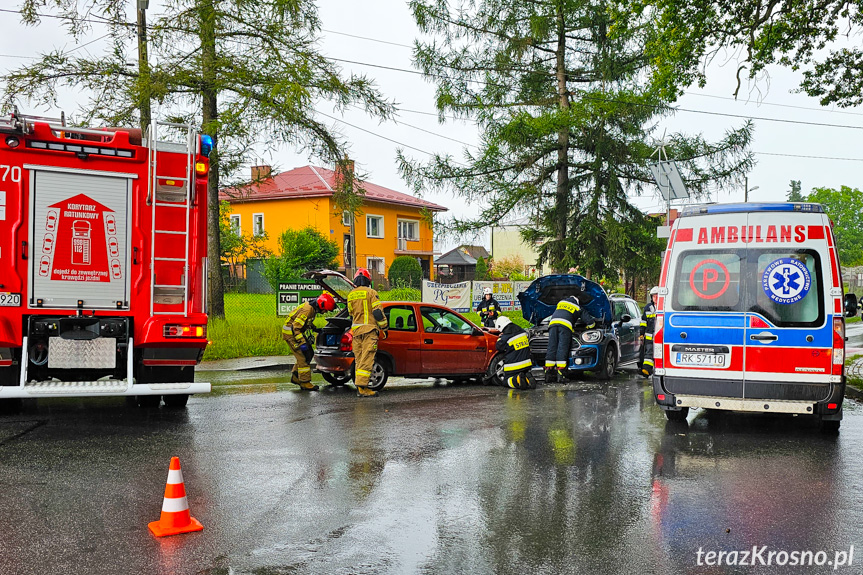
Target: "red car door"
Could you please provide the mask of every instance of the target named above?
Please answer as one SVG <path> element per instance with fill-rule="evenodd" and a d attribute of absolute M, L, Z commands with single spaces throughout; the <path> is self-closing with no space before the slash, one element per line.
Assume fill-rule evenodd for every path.
<path fill-rule="evenodd" d="M 482 332 L 467 320 L 449 309 L 441 306 L 421 305 L 420 310 L 422 329 L 422 371 L 424 375 L 477 374 L 484 372 L 487 353 L 486 339 Z"/>
<path fill-rule="evenodd" d="M 420 374 L 422 370 L 421 357 L 421 339 L 422 335 L 419 330 L 415 306 L 408 303 L 389 304 L 384 302 L 383 309 L 388 321 L 389 328 L 387 331 L 388 335 L 386 339 L 379 339 L 378 350 L 391 356 L 395 365 L 395 375 Z"/>

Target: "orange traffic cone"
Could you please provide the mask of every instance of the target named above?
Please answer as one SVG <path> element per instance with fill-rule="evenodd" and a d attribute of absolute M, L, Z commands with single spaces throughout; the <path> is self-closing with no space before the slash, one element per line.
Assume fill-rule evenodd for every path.
<path fill-rule="evenodd" d="M 203 526 L 194 518 L 190 516 L 190 512 L 185 490 L 180 463 L 178 457 L 172 457 L 170 464 L 160 520 L 149 523 L 149 529 L 158 537 L 203 530 Z"/>

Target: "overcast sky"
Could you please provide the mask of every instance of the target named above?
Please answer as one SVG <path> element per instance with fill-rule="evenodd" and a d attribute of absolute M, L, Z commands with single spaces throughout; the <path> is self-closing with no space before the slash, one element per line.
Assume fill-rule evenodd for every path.
<path fill-rule="evenodd" d="M 784 201 L 791 179 L 801 180 L 804 192 L 814 187 L 863 186 L 859 173 L 863 164 L 860 142 L 863 131 L 863 113 L 856 109 L 823 109 L 816 100 L 794 92 L 801 76 L 780 68 L 769 69 L 769 78 L 741 91 L 740 99 L 733 101 L 735 67 L 733 63 L 718 62 L 709 68 L 708 85 L 703 89 L 690 89 L 677 105 L 686 110 L 660 122 L 658 131 L 700 133 L 712 141 L 721 138 L 728 129 L 742 125 L 745 117 L 754 117 L 755 133 L 753 147 L 757 163 L 749 175 L 750 201 Z M 400 144 L 413 158 L 428 158 L 427 152 L 448 152 L 459 156 L 464 145 L 454 140 L 474 145 L 478 135 L 473 123 L 450 121 L 442 126 L 437 120 L 434 105 L 434 86 L 416 74 L 370 66 L 374 65 L 411 70 L 411 46 L 418 33 L 405 0 L 376 0 L 361 2 L 318 0 L 322 25 L 321 49 L 324 54 L 338 60 L 344 72 L 360 72 L 375 79 L 385 96 L 395 101 L 401 110 L 397 122 L 380 124 L 354 109 L 340 117 L 344 122 L 331 122 L 351 143 L 351 155 L 372 182 L 405 192 L 406 188 L 397 171 L 395 156 Z M 30 58 L 53 47 L 73 47 L 55 21 L 46 18 L 38 29 L 21 26 L 18 14 L 0 11 L 0 69 L 7 70 L 26 64 Z M 320 161 L 286 147 L 272 157 L 263 159 L 284 170 Z M 430 194 L 423 196 L 460 214 L 478 212 L 455 196 Z M 635 204 L 648 211 L 664 210 L 658 195 L 650 194 L 634 199 Z M 744 188 L 721 190 L 710 199 L 722 202 L 743 201 Z M 80 96 L 69 90 L 62 95 L 59 105 L 70 112 L 76 108 Z M 105 34 L 103 27 L 96 23 L 91 36 L 85 42 Z M 459 243 L 449 238 L 437 246 L 444 251 Z M 98 55 L 100 41 L 80 49 Z M 3 0 L 1 9 L 17 9 L 18 2 Z M 319 111 L 335 116 L 330 105 L 320 102 Z M 151 0 L 151 11 L 158 8 L 159 0 Z M 480 237 L 478 243 L 489 244 L 487 237 Z M 350 35 L 378 39 L 372 41 Z"/>

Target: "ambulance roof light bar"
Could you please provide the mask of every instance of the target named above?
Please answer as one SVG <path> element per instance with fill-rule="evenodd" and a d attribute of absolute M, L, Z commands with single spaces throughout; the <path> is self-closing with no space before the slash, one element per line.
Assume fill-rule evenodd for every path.
<path fill-rule="evenodd" d="M 688 206 L 683 209 L 679 217 L 693 216 L 697 215 L 729 213 L 764 212 L 793 212 L 824 213 L 824 209 L 820 204 L 812 203 L 778 203 L 742 203 L 722 204 L 700 205 Z"/>

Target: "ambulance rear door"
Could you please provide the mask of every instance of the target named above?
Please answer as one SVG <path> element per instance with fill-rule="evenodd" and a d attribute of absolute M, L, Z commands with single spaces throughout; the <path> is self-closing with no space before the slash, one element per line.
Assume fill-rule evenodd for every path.
<path fill-rule="evenodd" d="M 744 397 L 744 372 L 746 303 L 741 288 L 741 273 L 746 267 L 746 247 L 740 242 L 739 231 L 747 222 L 745 212 L 697 215 L 680 218 L 671 240 L 672 246 L 664 304 L 664 347 L 665 389 L 676 395 L 740 398 Z"/>
<path fill-rule="evenodd" d="M 745 395 L 747 399 L 782 400 L 813 402 L 826 399 L 830 393 L 833 339 L 832 315 L 834 299 L 841 305 L 841 290 L 838 276 L 834 278 L 828 240 L 832 238 L 827 217 L 821 213 L 785 211 L 753 211 L 748 214 L 748 227 L 744 234 L 749 238 L 745 282 L 746 286 Z"/>

